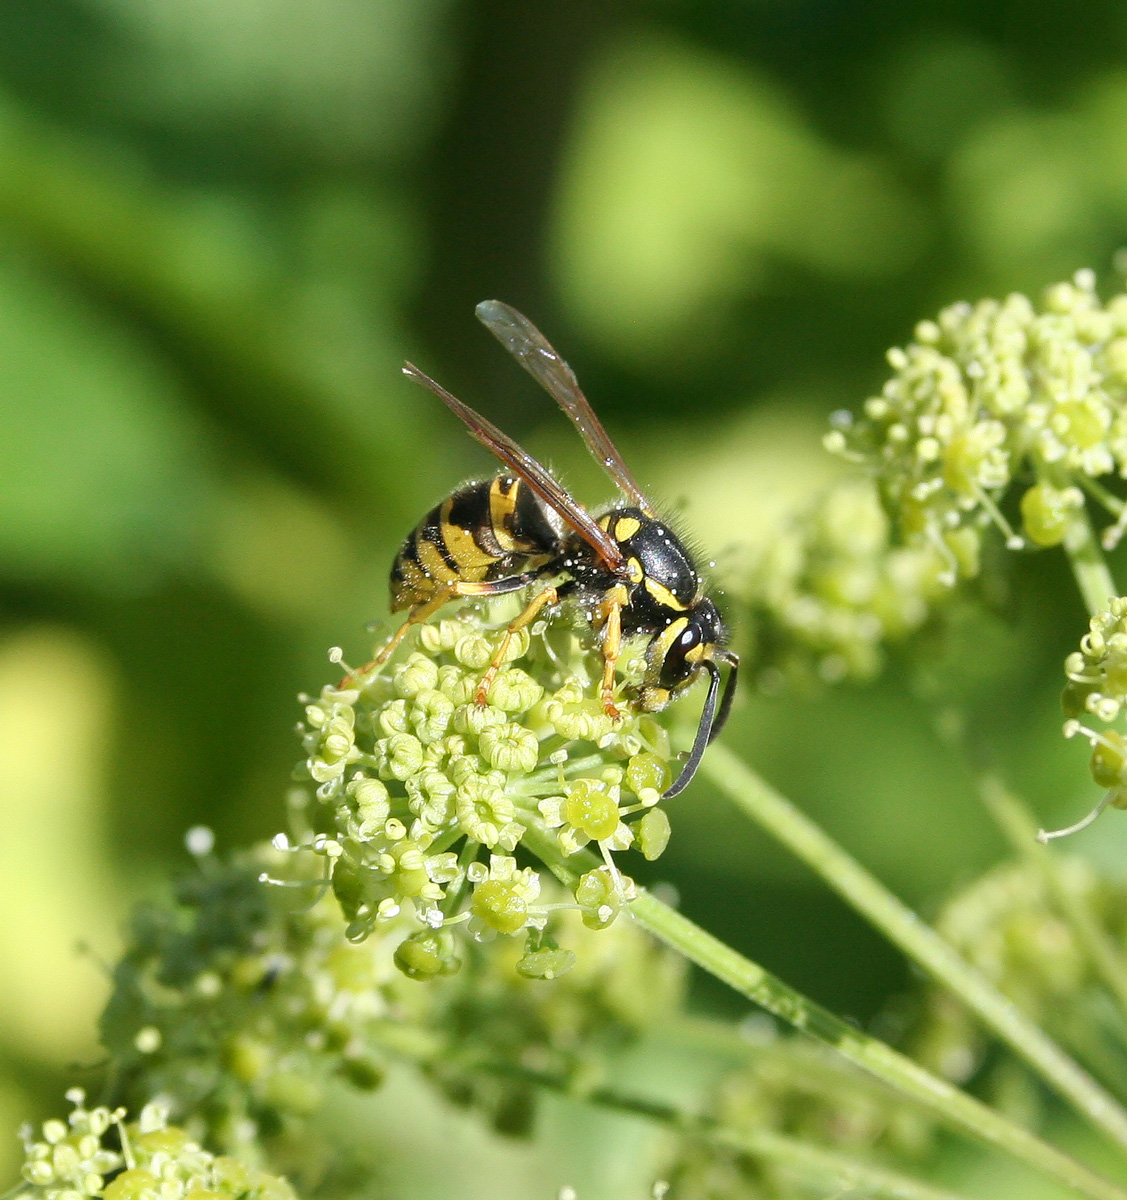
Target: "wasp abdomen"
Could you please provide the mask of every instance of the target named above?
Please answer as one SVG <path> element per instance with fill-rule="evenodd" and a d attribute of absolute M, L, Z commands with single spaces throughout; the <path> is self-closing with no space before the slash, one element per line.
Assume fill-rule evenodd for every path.
<path fill-rule="evenodd" d="M 403 543 L 391 568 L 390 585 L 392 612 L 426 603 L 459 582 L 476 583 L 517 575 L 538 567 L 556 554 L 560 535 L 540 499 L 518 477 L 502 475 L 463 486 L 429 511 Z"/>

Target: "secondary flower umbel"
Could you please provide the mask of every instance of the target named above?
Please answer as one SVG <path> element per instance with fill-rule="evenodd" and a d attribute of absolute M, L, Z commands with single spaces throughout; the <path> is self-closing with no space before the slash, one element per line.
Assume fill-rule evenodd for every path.
<path fill-rule="evenodd" d="M 889 509 L 906 538 L 931 544 L 947 558 L 949 583 L 967 574 L 982 524 L 998 525 L 1012 549 L 1028 541 L 1044 547 L 1064 542 L 1088 493 L 1117 518 L 1104 534 L 1105 547 L 1114 546 L 1127 527 L 1127 508 L 1098 481 L 1109 475 L 1127 476 L 1127 293 L 1100 304 L 1093 271 L 1079 271 L 1070 282 L 1047 288 L 1039 309 L 1023 295 L 952 306 L 917 326 L 912 344 L 888 352 L 895 373 L 879 395 L 867 400 L 861 420 L 840 413 L 827 447 L 875 468 Z M 1010 526 L 1002 505 L 1014 483 L 1022 487 L 1019 506 L 1024 538 Z"/>

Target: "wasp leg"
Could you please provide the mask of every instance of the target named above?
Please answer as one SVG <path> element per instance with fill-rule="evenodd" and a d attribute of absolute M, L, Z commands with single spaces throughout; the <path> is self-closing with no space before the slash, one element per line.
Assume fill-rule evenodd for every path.
<path fill-rule="evenodd" d="M 616 668 L 622 646 L 621 611 L 627 597 L 624 588 L 616 587 L 607 594 L 602 605 L 601 646 L 604 662 L 601 690 L 602 705 L 607 716 L 614 720 L 619 720 L 621 716 L 613 701 L 613 693 Z"/>
<path fill-rule="evenodd" d="M 558 602 L 559 596 L 556 587 L 548 587 L 533 597 L 522 613 L 509 624 L 475 692 L 475 703 L 481 707 L 486 706 L 488 692 L 505 658 L 513 635 L 530 624 L 544 607 Z"/>
<path fill-rule="evenodd" d="M 428 600 L 412 608 L 407 618 L 392 637 L 368 664 L 351 672 L 339 686 L 343 688 L 351 686 L 353 681 L 384 664 L 414 626 L 425 621 L 447 603 L 454 598 L 502 594 L 519 590 L 535 580 L 536 575 L 523 575 L 500 580 L 484 582 L 453 581 Z"/>

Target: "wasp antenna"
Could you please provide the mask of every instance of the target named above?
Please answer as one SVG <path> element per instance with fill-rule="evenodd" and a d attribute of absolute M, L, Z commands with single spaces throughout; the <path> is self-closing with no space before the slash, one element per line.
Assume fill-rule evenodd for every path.
<path fill-rule="evenodd" d="M 729 665 L 730 670 L 723 697 L 716 717 L 709 734 L 708 742 L 710 743 L 720 734 L 728 719 L 735 693 L 739 666 L 739 656 L 730 650 L 722 650 L 715 653 L 715 657 Z"/>
<path fill-rule="evenodd" d="M 678 777 L 663 795 L 662 799 L 668 799 L 676 796 L 686 788 L 693 778 L 699 766 L 710 740 L 714 728 L 721 675 L 719 667 L 710 660 L 705 660 L 702 665 L 710 672 L 709 688 L 691 752 Z"/>

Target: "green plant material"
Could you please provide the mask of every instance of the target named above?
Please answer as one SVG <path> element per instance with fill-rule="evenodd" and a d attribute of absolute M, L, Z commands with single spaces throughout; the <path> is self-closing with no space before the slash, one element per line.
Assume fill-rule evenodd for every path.
<path fill-rule="evenodd" d="M 966 1093 L 958 1089 L 880 1041 L 851 1026 L 684 917 L 644 889 L 631 902 L 630 913 L 654 935 L 708 973 L 800 1031 L 829 1046 L 845 1058 L 964 1133 L 1009 1154 L 1025 1164 L 1095 1200 L 1126 1200 L 1127 1192 Z M 528 844 L 568 887 L 575 885 L 577 867 L 567 862 L 544 830 L 529 829 Z"/>
<path fill-rule="evenodd" d="M 795 1037 L 768 1037 L 750 1038 L 745 1065 L 725 1076 L 709 1103 L 704 1120 L 720 1135 L 714 1139 L 685 1139 L 668 1173 L 679 1196 L 690 1198 L 722 1195 L 737 1200 L 788 1194 L 787 1179 L 798 1163 L 755 1154 L 742 1138 L 753 1144 L 758 1134 L 773 1134 L 807 1146 L 828 1147 L 874 1166 L 898 1159 L 920 1159 L 933 1147 L 934 1124 L 914 1106 L 905 1106 L 886 1088 L 841 1061 L 826 1048 Z"/>
<path fill-rule="evenodd" d="M 135 1124 L 124 1124 L 125 1109 L 85 1108 L 84 1090 L 76 1088 L 66 1092 L 74 1107 L 65 1122 L 54 1118 L 43 1123 L 41 1140 L 36 1140 L 29 1125 L 22 1132 L 25 1156 L 22 1172 L 25 1183 L 19 1194 L 44 1200 L 81 1200 L 85 1197 L 103 1197 L 107 1200 L 177 1200 L 205 1196 L 218 1200 L 294 1200 L 294 1192 L 285 1179 L 229 1157 L 213 1155 L 194 1142 L 184 1130 L 167 1124 L 167 1113 L 158 1103 L 144 1106 Z M 105 1144 L 107 1133 L 116 1133 L 115 1146 Z"/>
<path fill-rule="evenodd" d="M 1069 655 L 1065 663 L 1067 682 L 1061 699 L 1066 720 L 1064 731 L 1066 737 L 1083 736 L 1089 741 L 1091 748 L 1090 770 L 1096 785 L 1108 791 L 1108 802 L 1117 807 L 1127 807 L 1127 729 L 1108 728 L 1122 716 L 1127 703 L 1127 598 L 1112 597 L 1107 608 L 1091 617 L 1088 633 L 1081 639 L 1080 649 Z M 1098 728 L 1083 723 L 1093 719 L 1099 723 Z"/>
<path fill-rule="evenodd" d="M 753 624 L 753 648 L 748 665 L 768 691 L 777 680 L 831 683 L 872 679 L 883 665 L 885 648 L 917 632 L 951 596 L 948 561 L 950 552 L 962 556 L 961 571 L 965 578 L 977 574 L 977 537 L 965 530 L 949 537 L 944 551 L 929 543 L 895 545 L 893 523 L 883 509 L 873 480 L 851 477 L 838 482 L 766 544 L 758 556 L 746 586 Z"/>
<path fill-rule="evenodd" d="M 1029 1018 L 1121 1085 L 1127 1084 L 1127 1067 L 1120 1050 L 1127 1033 L 1127 1018 L 1110 1004 L 1105 977 L 1090 955 L 1091 943 L 1057 907 L 1053 893 L 1068 895 L 1110 945 L 1122 945 L 1127 935 L 1127 893 L 1123 886 L 1099 877 L 1082 858 L 1057 856 L 1051 865 L 1057 885 L 1047 886 L 1045 874 L 1028 856 L 1025 861 L 1001 864 L 965 889 L 944 908 L 937 921 L 937 931 Z M 978 1022 L 948 994 L 932 988 L 928 993 L 926 1013 L 917 1042 L 917 1056 L 947 1077 L 963 1085 L 983 1073 L 996 1096 L 1027 1119 L 1040 1108 L 1028 1078 L 1018 1083 L 1006 1061 L 989 1060 L 987 1037 Z"/>
<path fill-rule="evenodd" d="M 553 906 L 546 928 L 530 940 L 504 938 L 484 945 L 429 928 L 411 933 L 408 915 L 383 923 L 363 942 L 348 941 L 339 907 L 326 896 L 310 908 L 303 889 L 271 888 L 260 876 L 294 865 L 294 857 L 264 845 L 224 865 L 209 856 L 179 882 L 174 903 L 138 909 L 101 1023 L 116 1097 L 129 1105 L 156 1094 L 169 1097 L 177 1120 L 196 1137 L 251 1162 L 284 1162 L 289 1174 L 304 1181 L 317 1157 L 310 1152 L 315 1116 L 334 1082 L 365 1090 L 379 1087 L 391 1058 L 419 1062 L 447 1096 L 500 1124 L 517 1108 L 534 1117 L 525 1084 L 479 1070 L 481 1059 L 500 1067 L 535 1060 L 560 1078 L 596 1080 L 607 1071 L 603 1061 L 618 1047 L 670 1020 L 683 1004 L 685 965 L 627 920 L 599 934 L 589 932 L 554 880 L 547 880 L 545 899 Z M 325 889 L 313 879 L 312 897 Z M 312 854 L 296 860 L 310 868 Z M 579 952 L 558 948 L 565 940 Z"/>
<path fill-rule="evenodd" d="M 739 809 L 781 841 L 926 972 L 965 1005 L 1033 1069 L 1119 1146 L 1127 1146 L 1127 1113 L 1111 1095 L 1054 1043 L 1035 1021 L 1023 1015 L 990 980 L 961 957 L 941 933 L 931 929 L 811 821 L 724 747 L 714 747 L 702 768 Z"/>
<path fill-rule="evenodd" d="M 1106 926 L 1111 913 L 1097 909 L 1098 891 L 1094 896 L 1088 872 L 1077 871 L 1072 859 L 1060 859 L 1040 844 L 1037 827 L 1024 804 L 994 776 L 986 776 L 979 780 L 979 792 L 988 808 L 1014 848 L 1037 872 L 1046 891 L 1071 928 L 1073 938 L 1086 954 L 1092 966 L 1117 1001 L 1122 1015 L 1127 1020 L 1127 962 L 1116 939 Z"/>

